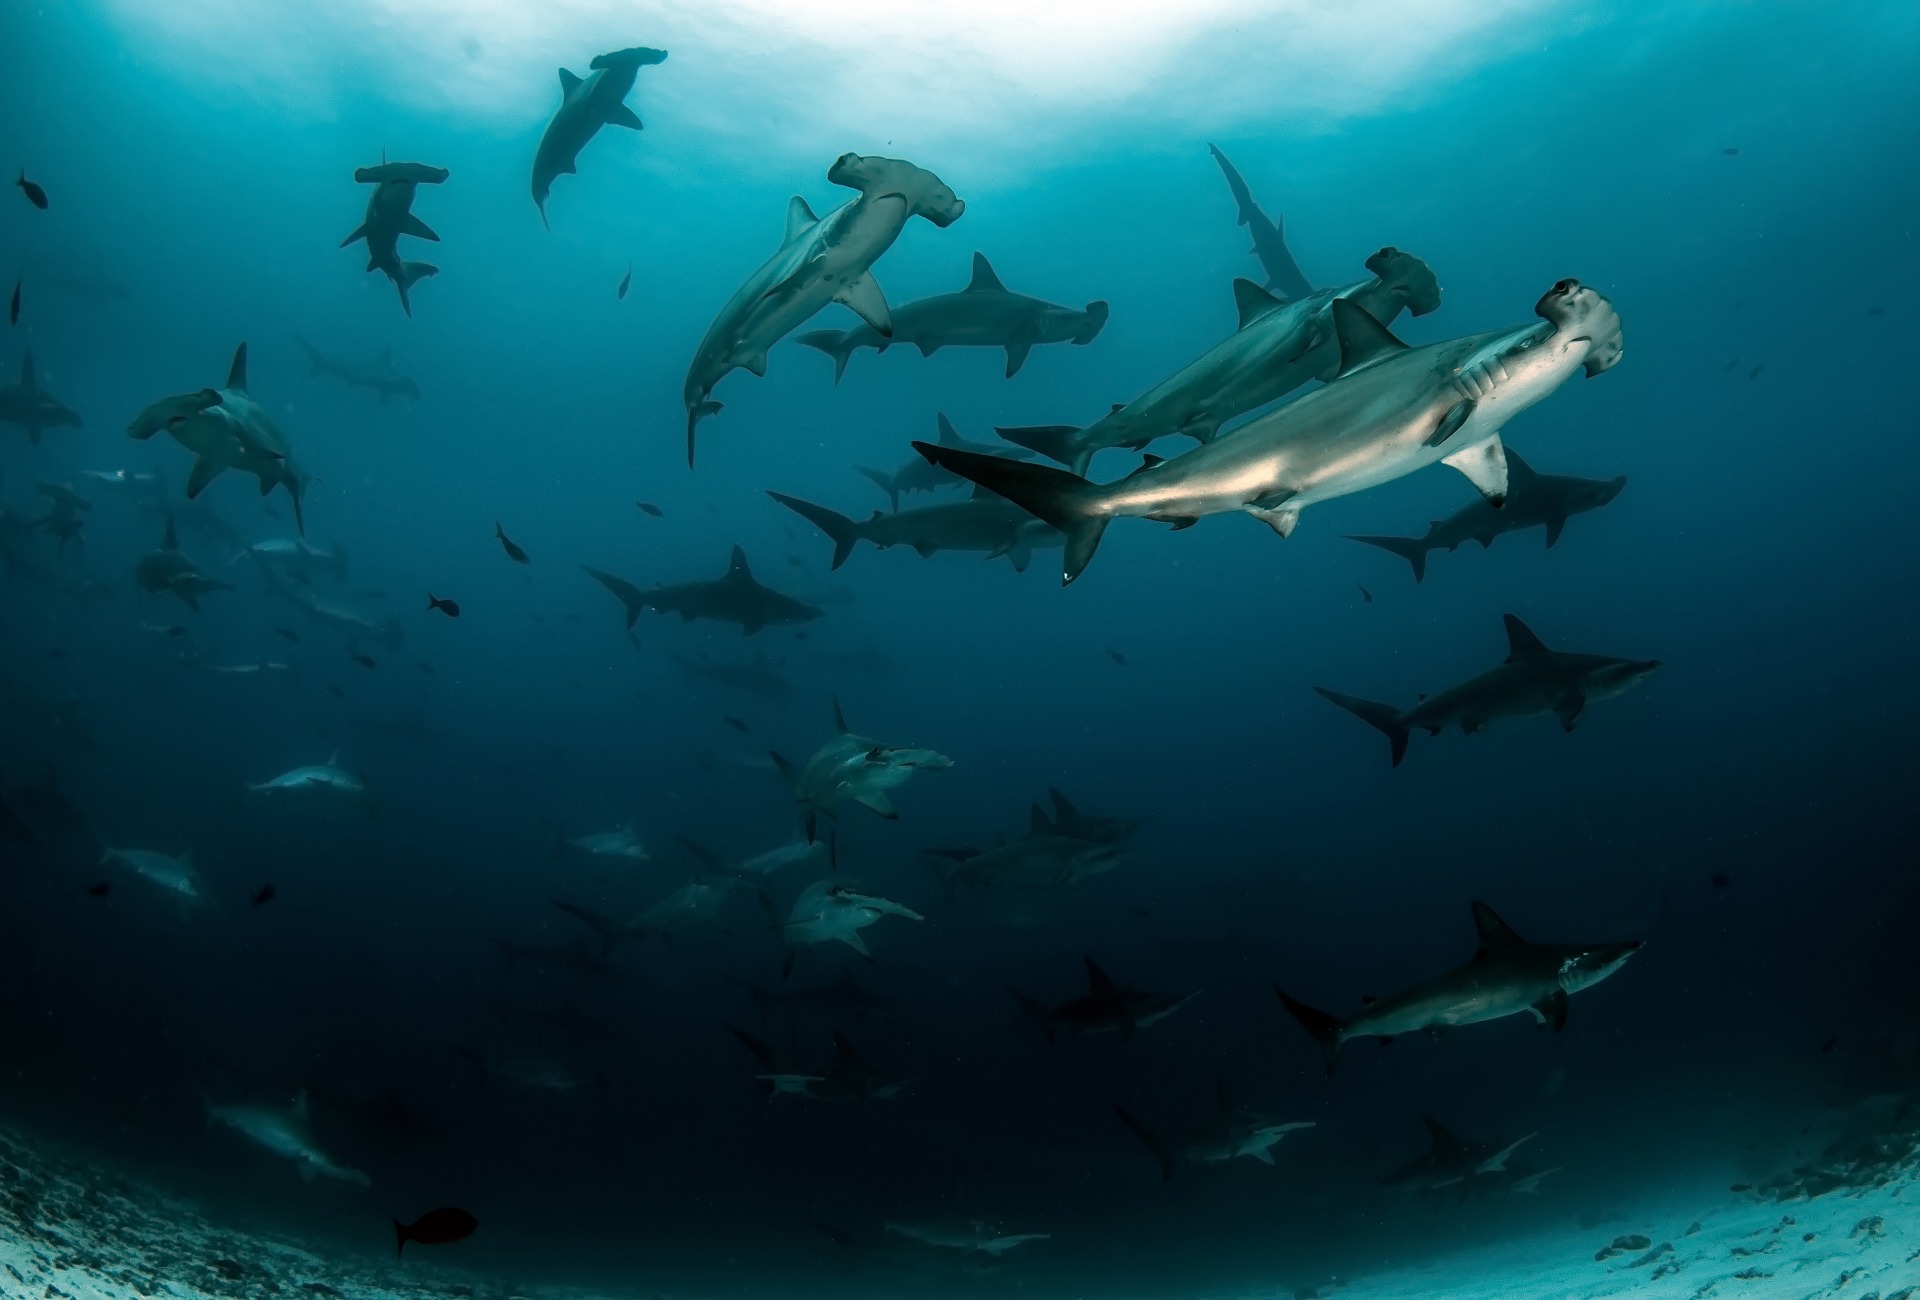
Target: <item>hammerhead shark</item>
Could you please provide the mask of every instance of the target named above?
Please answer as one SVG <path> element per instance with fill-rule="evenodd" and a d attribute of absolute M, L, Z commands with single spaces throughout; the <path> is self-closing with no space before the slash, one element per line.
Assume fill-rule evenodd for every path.
<path fill-rule="evenodd" d="M 1660 660 L 1637 660 L 1550 650 L 1516 615 L 1504 615 L 1510 653 L 1500 666 L 1421 701 L 1404 712 L 1393 707 L 1316 687 L 1317 693 L 1380 730 L 1390 740 L 1392 765 L 1397 767 L 1403 758 L 1411 731 L 1417 728 L 1436 736 L 1453 724 L 1469 735 L 1496 721 L 1553 712 L 1565 731 L 1572 732 L 1590 702 L 1612 698 L 1634 687 L 1661 667 Z"/>
<path fill-rule="evenodd" d="M 1466 541 L 1477 541 L 1486 549 L 1501 535 L 1544 526 L 1546 548 L 1555 546 L 1571 516 L 1598 509 L 1612 502 L 1628 482 L 1624 476 L 1603 480 L 1537 473 L 1511 447 L 1505 450 L 1508 473 L 1508 496 L 1498 508 L 1484 498 L 1477 498 L 1446 519 L 1433 521 L 1422 538 L 1354 534 L 1348 538 L 1388 551 L 1410 562 L 1416 584 L 1424 579 L 1428 554 L 1435 550 L 1453 551 Z"/>
<path fill-rule="evenodd" d="M 951 768 L 953 760 L 931 749 L 891 746 L 851 732 L 837 697 L 833 701 L 835 732 L 799 769 L 775 751 L 771 756 L 775 766 L 792 787 L 809 844 L 816 838 L 818 814 L 831 812 L 844 802 L 855 802 L 890 820 L 899 816 L 887 792 L 905 783 L 918 771 Z"/>
<path fill-rule="evenodd" d="M 403 234 L 439 243 L 439 236 L 410 209 L 419 184 L 443 184 L 450 174 L 447 169 L 419 163 L 383 163 L 378 166 L 356 169 L 355 182 L 377 186 L 369 198 L 364 222 L 341 241 L 342 248 L 364 238 L 368 247 L 368 271 L 380 270 L 395 284 L 404 312 L 411 317 L 409 290 L 418 280 L 436 275 L 439 267 L 428 263 L 403 261 L 398 253 L 397 240 Z"/>
<path fill-rule="evenodd" d="M 848 306 L 884 338 L 892 336 L 891 311 L 870 269 L 890 247 L 911 217 L 918 214 L 943 229 L 961 216 L 966 206 L 938 176 L 907 161 L 846 153 L 827 172 L 828 182 L 858 190 L 860 195 L 820 219 L 799 195 L 790 199 L 783 243 L 735 292 L 710 325 L 690 365 L 682 394 L 687 413 L 687 456 L 693 466 L 697 423 L 722 409 L 709 395 L 722 377 L 739 368 L 764 377 L 768 349 L 832 301 Z"/>
<path fill-rule="evenodd" d="M 945 488 L 965 485 L 966 480 L 914 454 L 896 469 L 888 472 L 857 465 L 858 471 L 888 495 L 892 510 L 899 511 L 901 496 L 918 492 L 934 492 Z M 1006 456 L 1016 459 L 1030 459 L 1034 453 L 1026 448 L 1000 443 L 979 443 L 962 438 L 944 412 L 937 415 L 936 440 L 940 445 L 980 453 Z"/>
<path fill-rule="evenodd" d="M 1243 177 L 1217 146 L 1209 144 L 1209 150 L 1225 177 L 1237 207 L 1237 223 L 1247 227 L 1252 240 L 1251 253 L 1257 257 L 1267 274 L 1266 288 L 1277 290 L 1289 300 L 1303 298 L 1313 293 L 1311 282 L 1305 277 L 1285 243 L 1280 223 L 1268 218 L 1253 198 Z"/>
<path fill-rule="evenodd" d="M 558 73 L 563 100 L 544 131 L 533 162 L 531 192 L 545 226 L 547 222 L 545 204 L 553 181 L 559 174 L 577 174 L 577 153 L 607 124 L 641 131 L 642 120 L 623 102 L 634 86 L 639 68 L 664 62 L 667 51 L 643 47 L 636 47 L 595 56 L 590 65 L 590 75 L 583 79 L 562 67 Z"/>
<path fill-rule="evenodd" d="M 31 443 L 38 446 L 42 431 L 50 428 L 83 427 L 82 417 L 39 385 L 32 351 L 23 352 L 18 381 L 13 384 L 0 384 L 0 423 L 10 424 L 24 429 Z"/>
<path fill-rule="evenodd" d="M 1346 1042 L 1367 1038 L 1388 1039 L 1418 1031 L 1437 1034 L 1454 1027 L 1530 1012 L 1538 1023 L 1560 1030 L 1566 1023 L 1569 995 L 1591 987 L 1620 969 L 1643 944 L 1638 940 L 1567 944 L 1527 943 L 1488 905 L 1475 899 L 1471 906 L 1480 946 L 1469 962 L 1389 997 L 1368 1000 L 1359 1012 L 1343 1020 L 1307 1005 L 1275 986 L 1279 1001 L 1324 1048 L 1327 1074 L 1331 1076 Z"/>
<path fill-rule="evenodd" d="M 1150 1027 L 1167 1018 L 1198 994 L 1173 995 L 1151 992 L 1115 982 L 1091 956 L 1083 956 L 1089 986 L 1086 993 L 1049 1008 L 1016 991 L 1014 997 L 1043 1030 L 1049 1047 L 1061 1036 L 1074 1037 L 1104 1033 L 1118 1033 L 1116 1046 L 1124 1046 L 1137 1029 Z"/>
<path fill-rule="evenodd" d="M 1244 1155 L 1269 1166 L 1275 1164 L 1271 1149 L 1289 1133 L 1315 1127 L 1313 1121 L 1280 1123 L 1237 1104 L 1225 1079 L 1217 1081 L 1214 1112 L 1185 1139 L 1177 1142 L 1167 1140 L 1119 1105 L 1114 1106 L 1116 1118 L 1153 1151 L 1161 1163 L 1163 1181 L 1171 1181 L 1180 1160 L 1219 1165 Z"/>
<path fill-rule="evenodd" d="M 646 591 L 612 574 L 583 565 L 584 570 L 620 600 L 626 611 L 626 626 L 631 630 L 642 611 L 651 609 L 663 614 L 678 614 L 683 621 L 702 619 L 738 624 L 744 636 L 754 635 L 766 626 L 804 623 L 823 616 L 823 611 L 755 581 L 742 548 L 736 545 L 732 550 L 728 570 L 718 579 L 659 586 Z"/>
<path fill-rule="evenodd" d="M 1109 303 L 1097 300 L 1078 310 L 1008 291 L 982 253 L 974 252 L 971 279 L 964 290 L 907 303 L 892 311 L 892 333 L 884 334 L 868 323 L 848 330 L 823 330 L 801 335 L 795 341 L 833 357 L 837 384 L 853 351 L 866 346 L 884 353 L 892 343 L 912 344 L 926 357 L 949 345 L 1003 348 L 1006 355 L 1005 377 L 1011 379 L 1022 369 L 1034 345 L 1065 342 L 1083 346 L 1095 340 L 1109 317 Z"/>
<path fill-rule="evenodd" d="M 1622 353 L 1621 320 L 1605 297 L 1571 279 L 1562 279 L 1534 307 L 1543 321 L 1410 349 L 1363 309 L 1341 298 L 1330 305 L 1342 357 L 1339 375 L 1330 382 L 1212 441 L 1166 461 L 1152 456 L 1128 478 L 1101 485 L 1064 471 L 966 453 L 918 441 L 912 445 L 928 459 L 1009 498 L 1066 534 L 1063 585 L 1082 574 L 1112 518 L 1145 516 L 1184 529 L 1208 514 L 1246 512 L 1288 537 L 1306 506 L 1388 483 L 1440 460 L 1462 472 L 1492 503 L 1504 502 L 1509 486 L 1500 431 L 1514 418 L 1552 394 L 1577 370 L 1595 376 L 1615 366 Z"/>

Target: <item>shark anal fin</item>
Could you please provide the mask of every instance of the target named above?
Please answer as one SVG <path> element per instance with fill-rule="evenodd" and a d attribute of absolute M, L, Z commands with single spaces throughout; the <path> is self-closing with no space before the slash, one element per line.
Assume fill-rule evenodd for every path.
<path fill-rule="evenodd" d="M 1546 520 L 1546 548 L 1552 549 L 1560 538 L 1567 523 L 1567 518 L 1563 516 L 1555 516 Z M 1513 457 L 1509 454 L 1509 470 L 1511 475 Z"/>
<path fill-rule="evenodd" d="M 883 791 L 874 791 L 854 796 L 854 800 L 884 818 L 891 820 L 897 819 L 899 815 L 887 794 Z"/>

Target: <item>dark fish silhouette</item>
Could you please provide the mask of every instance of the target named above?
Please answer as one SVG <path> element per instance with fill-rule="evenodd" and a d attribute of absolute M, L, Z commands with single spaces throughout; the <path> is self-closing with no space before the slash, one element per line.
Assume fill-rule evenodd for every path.
<path fill-rule="evenodd" d="M 1109 647 L 1105 652 L 1110 659 L 1119 666 L 1126 667 L 1128 662 L 1125 656 L 1120 652 Z"/>
<path fill-rule="evenodd" d="M 369 656 L 356 652 L 351 654 L 352 660 L 365 668 L 369 669 L 373 669 L 377 667 L 377 662 Z"/>
<path fill-rule="evenodd" d="M 1840 1040 L 1838 1034 L 1831 1034 L 1823 1042 L 1820 1049 L 1821 1053 L 1825 1054 L 1833 1052 L 1839 1046 Z"/>
<path fill-rule="evenodd" d="M 1750 380 L 1757 379 L 1765 369 L 1765 364 L 1761 363 L 1754 366 L 1749 373 Z"/>
<path fill-rule="evenodd" d="M 38 209 L 45 211 L 48 207 L 48 199 L 45 191 L 41 186 L 27 178 L 23 169 L 19 174 L 16 184 L 21 190 L 29 202 Z"/>
<path fill-rule="evenodd" d="M 1722 149 L 1723 155 L 1728 156 L 1736 156 L 1741 152 L 1738 147 L 1729 146 Z"/>
<path fill-rule="evenodd" d="M 17 325 L 20 315 L 22 286 L 22 282 L 17 279 L 11 296 L 9 313 L 10 325 Z"/>
<path fill-rule="evenodd" d="M 530 564 L 528 554 L 505 534 L 500 524 L 496 521 L 496 537 L 501 543 L 506 553 L 511 560 L 520 564 Z"/>
<path fill-rule="evenodd" d="M 107 898 L 111 892 L 111 882 L 104 881 L 89 886 L 86 891 L 87 896 L 94 898 Z"/>
<path fill-rule="evenodd" d="M 1731 883 L 1730 878 L 1726 872 L 1715 872 L 1709 881 L 1715 889 L 1727 889 Z"/>
<path fill-rule="evenodd" d="M 1356 584 L 1363 598 L 1363 602 L 1369 604 L 1373 603 L 1373 598 L 1371 593 L 1364 585 Z"/>
<path fill-rule="evenodd" d="M 461 609 L 455 600 L 438 598 L 429 593 L 429 611 L 438 610 L 448 617 L 458 619 L 461 615 Z"/>
<path fill-rule="evenodd" d="M 664 513 L 660 507 L 651 503 L 642 501 L 636 501 L 636 506 L 645 513 L 653 517 L 662 517 Z"/>
<path fill-rule="evenodd" d="M 279 626 L 274 626 L 273 631 L 285 640 L 291 643 L 298 644 L 302 639 L 299 634 L 291 629 Z"/>
<path fill-rule="evenodd" d="M 344 698 L 346 694 L 345 690 L 336 683 L 328 683 L 327 688 L 328 692 L 337 698 Z"/>
<path fill-rule="evenodd" d="M 626 297 L 630 287 L 631 279 L 631 265 L 619 283 L 617 290 L 617 300 L 622 300 Z"/>
<path fill-rule="evenodd" d="M 397 1258 L 403 1254 L 404 1246 L 410 1241 L 423 1245 L 447 1244 L 463 1240 L 477 1229 L 477 1221 L 471 1213 L 455 1207 L 441 1207 L 427 1212 L 410 1225 L 394 1220 Z"/>
<path fill-rule="evenodd" d="M 747 723 L 735 717 L 723 715 L 722 721 L 736 730 L 742 733 L 748 733 L 750 729 Z"/>
<path fill-rule="evenodd" d="M 1741 364 L 1739 358 L 1735 357 L 1728 362 L 1722 373 L 1731 373 Z"/>
<path fill-rule="evenodd" d="M 274 900 L 277 896 L 277 890 L 273 884 L 269 883 L 264 885 L 250 896 L 252 907 L 257 908 Z"/>

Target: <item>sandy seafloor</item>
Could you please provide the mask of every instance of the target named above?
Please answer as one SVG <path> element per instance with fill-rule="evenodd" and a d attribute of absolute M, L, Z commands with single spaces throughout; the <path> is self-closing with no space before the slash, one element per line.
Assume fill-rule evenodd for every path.
<path fill-rule="evenodd" d="M 1168 1292 L 1168 1300 L 1407 1300 L 1414 1298 L 1740 1297 L 1755 1300 L 1920 1300 L 1920 1197 L 1912 1148 L 1892 1159 L 1850 1169 L 1860 1180 L 1852 1186 L 1807 1169 L 1739 1194 L 1724 1186 L 1690 1194 L 1670 1187 L 1594 1229 L 1575 1224 L 1323 1283 L 1309 1291 L 1283 1285 Z M 788 1293 L 771 1279 L 763 1292 L 733 1276 L 711 1291 L 585 1288 L 484 1275 L 450 1265 L 457 1252 L 412 1250 L 399 1262 L 373 1246 L 351 1258 L 282 1234 L 234 1229 L 178 1198 L 0 1127 L 0 1300 L 365 1300 L 373 1296 L 450 1300 L 572 1300 L 597 1294 L 663 1300 Z M 859 1294 L 1017 1295 L 1051 1300 L 1052 1286 L 1008 1270 L 970 1286 L 960 1279 L 864 1267 L 847 1279 L 846 1291 Z M 820 1295 L 821 1279 L 811 1272 L 793 1291 Z M 1096 1286 L 1070 1293 L 1080 1298 L 1110 1294 Z"/>

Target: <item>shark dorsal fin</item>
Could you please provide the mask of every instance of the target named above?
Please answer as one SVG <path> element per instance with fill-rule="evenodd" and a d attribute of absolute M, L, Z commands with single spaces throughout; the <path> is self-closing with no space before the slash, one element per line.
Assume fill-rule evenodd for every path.
<path fill-rule="evenodd" d="M 305 1120 L 310 1117 L 309 1096 L 307 1089 L 302 1088 L 293 1100 L 291 1107 L 291 1112 L 296 1119 Z"/>
<path fill-rule="evenodd" d="M 1552 654 L 1550 650 L 1515 614 L 1507 613 L 1503 619 L 1509 643 L 1509 653 L 1506 662 L 1511 663 Z"/>
<path fill-rule="evenodd" d="M 1508 468 L 1509 496 L 1512 496 L 1516 482 L 1537 480 L 1539 476 L 1518 454 L 1509 448 L 1504 448 L 1504 455 Z"/>
<path fill-rule="evenodd" d="M 1450 1155 L 1459 1152 L 1461 1145 L 1457 1137 L 1441 1123 L 1429 1115 L 1422 1115 L 1421 1119 L 1427 1130 L 1433 1153 Z"/>
<path fill-rule="evenodd" d="M 1215 1097 L 1218 1110 L 1224 1115 L 1231 1114 L 1235 1109 L 1235 1103 L 1231 1088 L 1226 1079 L 1222 1078 L 1216 1081 Z"/>
<path fill-rule="evenodd" d="M 558 76 L 563 93 L 563 97 L 571 97 L 574 91 L 583 84 L 583 79 L 563 67 L 558 69 Z"/>
<path fill-rule="evenodd" d="M 167 514 L 162 546 L 162 550 L 173 551 L 178 551 L 177 526 L 173 515 L 170 510 Z"/>
<path fill-rule="evenodd" d="M 1143 453 L 1142 462 L 1128 477 L 1156 467 L 1165 462 L 1165 458 L 1151 453 Z"/>
<path fill-rule="evenodd" d="M 844 713 L 836 692 L 832 696 L 834 722 L 836 734 L 849 734 L 850 730 L 845 720 Z"/>
<path fill-rule="evenodd" d="M 1490 906 L 1478 900 L 1473 900 L 1472 911 L 1480 945 L 1476 957 L 1482 959 L 1522 949 L 1529 945 Z"/>
<path fill-rule="evenodd" d="M 1406 350 L 1406 345 L 1364 309 L 1345 299 L 1334 299 L 1330 307 L 1340 350 L 1340 365 L 1337 377 L 1343 377 L 1374 364 L 1388 356 Z"/>
<path fill-rule="evenodd" d="M 1238 328 L 1243 330 L 1250 324 L 1283 305 L 1282 301 L 1267 290 L 1245 278 L 1235 278 L 1232 286 L 1239 319 Z"/>
<path fill-rule="evenodd" d="M 958 445 L 961 440 L 955 428 L 945 413 L 937 413 L 937 442 L 943 445 Z"/>
<path fill-rule="evenodd" d="M 1067 819 L 1078 818 L 1078 810 L 1065 795 L 1056 788 L 1050 788 L 1049 793 L 1057 814 L 1060 818 Z"/>
<path fill-rule="evenodd" d="M 35 363 L 31 351 L 27 350 L 23 353 L 20 371 L 20 385 L 24 388 L 31 390 L 37 387 Z"/>
<path fill-rule="evenodd" d="M 753 582 L 753 577 L 742 547 L 736 544 L 732 549 L 726 579 L 734 581 Z"/>
<path fill-rule="evenodd" d="M 1051 829 L 1050 823 L 1044 812 L 1037 803 L 1030 804 L 1030 834 L 1043 834 Z"/>
<path fill-rule="evenodd" d="M 788 205 L 783 243 L 790 242 L 817 223 L 818 219 L 804 197 L 796 195 L 791 197 Z"/>
<path fill-rule="evenodd" d="M 991 267 L 984 254 L 977 251 L 973 255 L 971 279 L 964 292 L 1006 292 L 1005 287 Z"/>
<path fill-rule="evenodd" d="M 326 761 L 326 766 L 333 766 L 337 764 L 339 754 L 337 749 L 331 753 Z"/>
<path fill-rule="evenodd" d="M 1114 982 L 1091 956 L 1084 956 L 1083 960 L 1087 971 L 1090 995 L 1100 998 L 1113 998 L 1119 995 L 1119 988 Z"/>
<path fill-rule="evenodd" d="M 227 389 L 245 393 L 248 385 L 248 345 L 243 341 L 237 348 L 231 365 L 226 385 Z"/>

